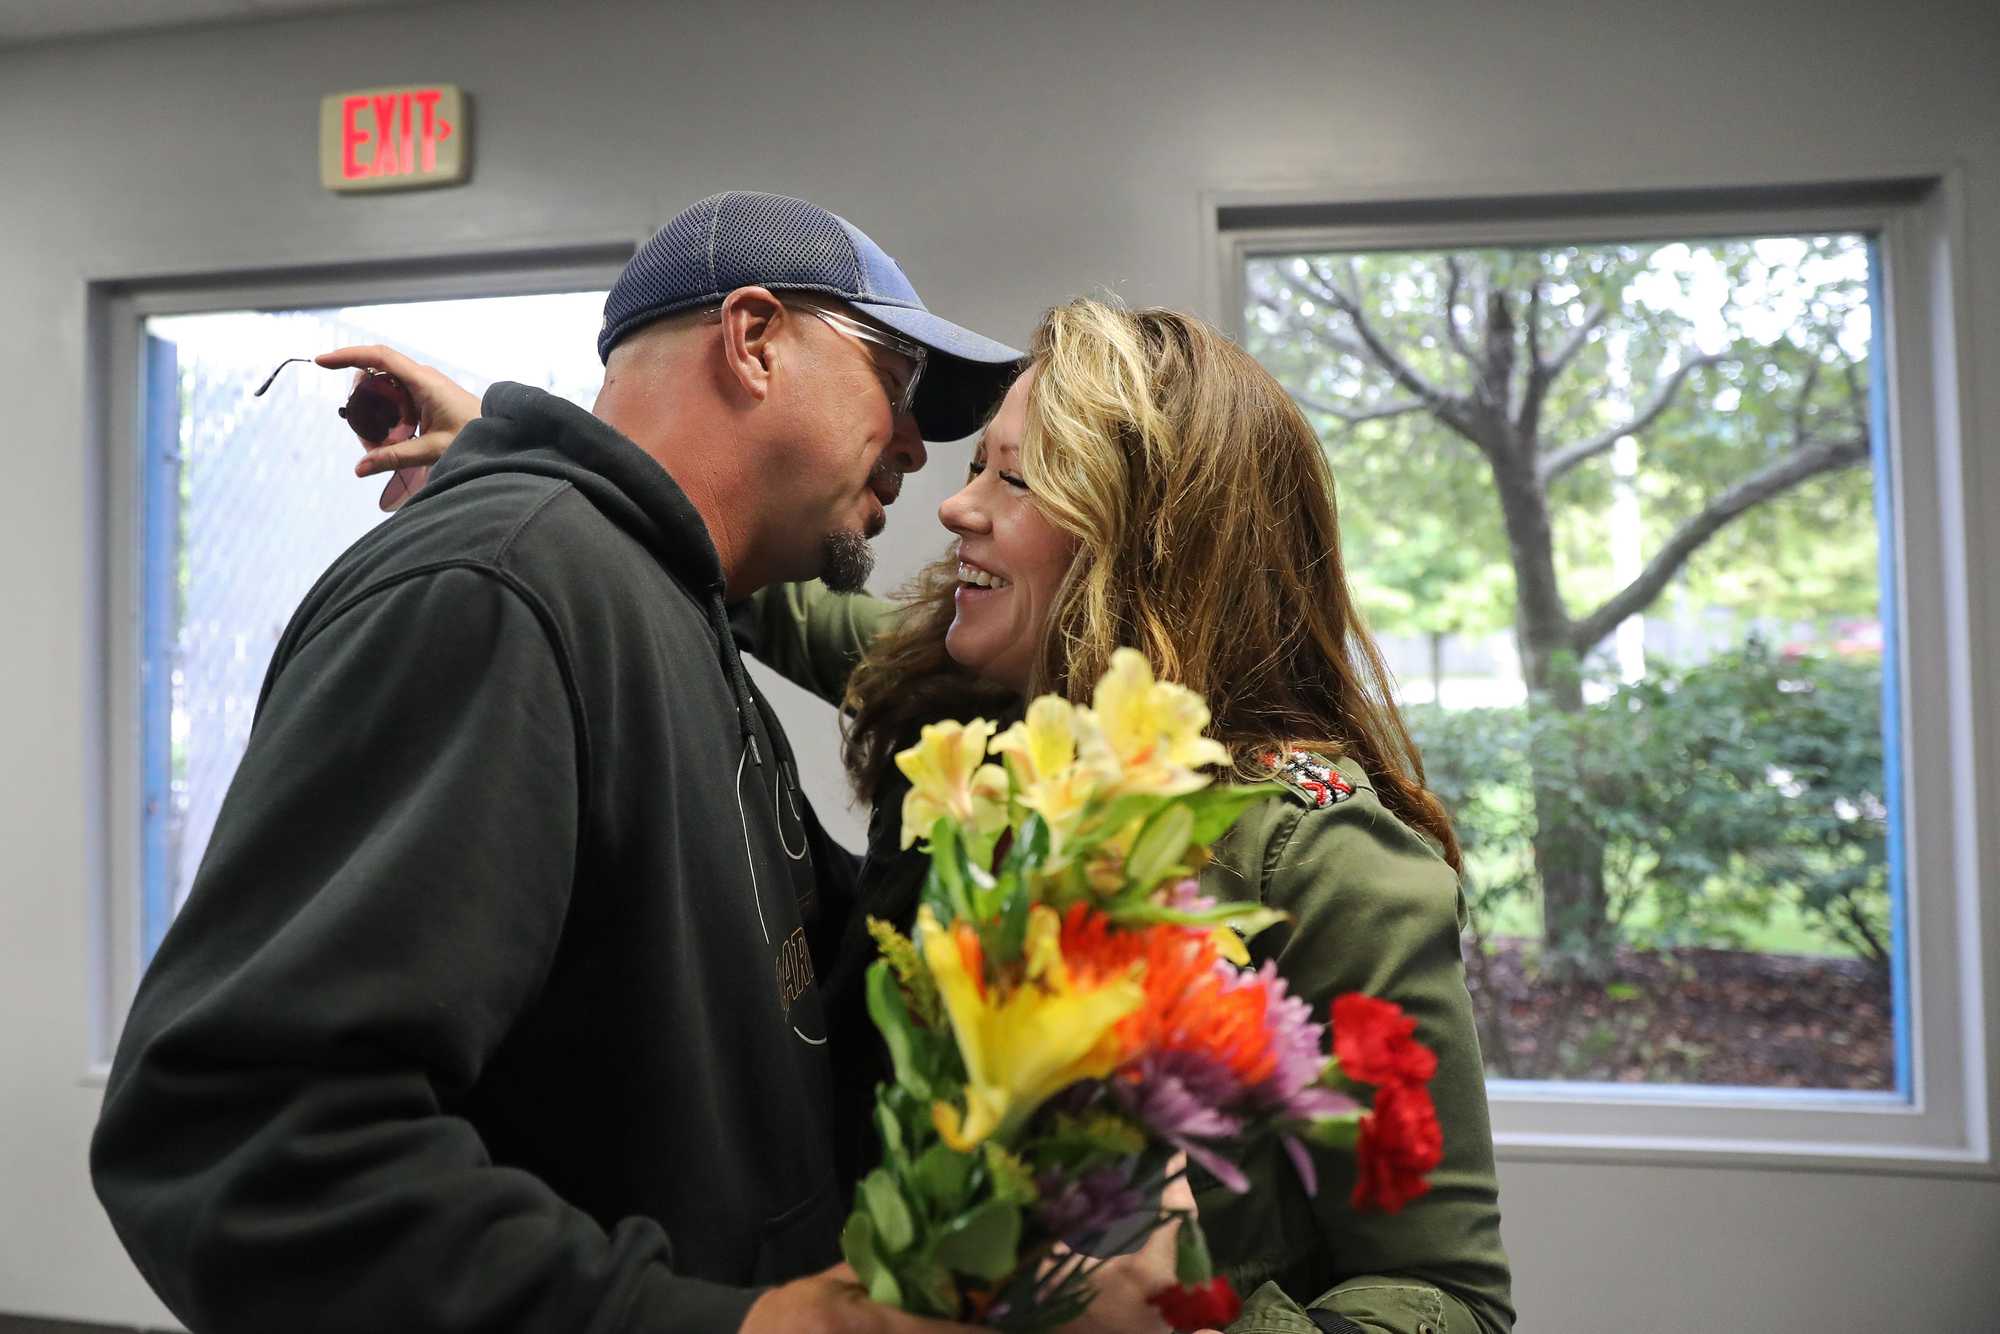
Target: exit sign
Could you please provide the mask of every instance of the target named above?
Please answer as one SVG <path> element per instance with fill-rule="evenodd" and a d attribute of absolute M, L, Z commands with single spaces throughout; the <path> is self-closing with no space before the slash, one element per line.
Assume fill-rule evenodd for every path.
<path fill-rule="evenodd" d="M 340 192 L 414 188 L 459 183 L 466 178 L 469 161 L 469 126 L 463 94 L 455 85 L 429 84 L 359 90 L 325 96 L 321 109 L 320 158 L 322 183 L 327 189 Z"/>

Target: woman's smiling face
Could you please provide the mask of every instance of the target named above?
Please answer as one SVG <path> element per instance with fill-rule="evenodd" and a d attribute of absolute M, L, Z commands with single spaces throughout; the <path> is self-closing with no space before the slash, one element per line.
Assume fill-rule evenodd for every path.
<path fill-rule="evenodd" d="M 956 537 L 959 584 L 955 592 L 955 614 L 946 636 L 946 648 L 952 660 L 987 680 L 1025 694 L 1044 640 L 1050 608 L 1074 557 L 1076 541 L 1045 518 L 1022 476 L 1019 452 L 1035 368 L 1015 380 L 978 444 L 966 486 L 940 505 L 939 519 Z"/>

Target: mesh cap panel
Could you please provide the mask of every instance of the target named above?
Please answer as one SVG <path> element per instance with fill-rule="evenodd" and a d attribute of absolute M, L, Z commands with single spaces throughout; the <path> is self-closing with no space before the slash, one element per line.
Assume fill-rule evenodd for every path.
<path fill-rule="evenodd" d="M 854 245 L 835 216 L 802 200 L 769 194 L 731 192 L 704 199 L 675 218 L 636 253 L 608 294 L 598 346 L 602 359 L 623 335 L 656 319 L 714 302 L 740 286 L 807 287 L 853 298 L 861 291 L 862 268 Z"/>

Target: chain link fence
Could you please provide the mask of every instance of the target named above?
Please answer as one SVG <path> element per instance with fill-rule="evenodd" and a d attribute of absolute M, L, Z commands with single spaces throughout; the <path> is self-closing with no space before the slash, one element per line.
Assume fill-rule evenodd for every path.
<path fill-rule="evenodd" d="M 377 506 L 384 479 L 353 476 L 361 445 L 338 414 L 350 388 L 351 375 L 306 365 L 287 368 L 261 399 L 252 393 L 282 358 L 357 343 L 389 343 L 480 393 L 496 378 L 520 378 L 588 407 L 597 389 L 596 360 L 588 353 L 601 293 L 412 305 L 383 318 L 383 308 L 161 317 L 148 321 L 147 333 L 175 345 L 179 414 L 177 456 L 148 460 L 152 485 L 178 484 L 177 533 L 161 550 L 170 567 L 145 569 L 145 580 L 172 580 L 175 625 L 166 640 L 170 662 L 147 664 L 170 681 L 168 716 L 148 716 L 147 728 L 168 728 L 171 777 L 167 807 L 146 817 L 165 821 L 165 867 L 147 867 L 149 877 L 165 872 L 170 886 L 162 901 L 176 911 L 186 896 L 250 732 L 261 684 L 279 638 L 296 607 L 325 567 L 384 517 Z M 453 346 L 420 346 L 411 341 L 406 326 L 447 332 L 451 324 L 423 317 L 448 304 L 467 320 L 466 356 Z M 512 339 L 493 335 L 515 325 Z"/>

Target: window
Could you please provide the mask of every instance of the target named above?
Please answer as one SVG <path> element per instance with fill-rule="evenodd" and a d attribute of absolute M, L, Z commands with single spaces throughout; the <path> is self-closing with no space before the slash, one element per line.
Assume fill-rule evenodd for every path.
<path fill-rule="evenodd" d="M 1284 382 L 1323 438 L 1339 489 L 1348 569 L 1393 670 L 1432 785 L 1451 808 L 1467 855 L 1465 956 L 1503 1144 L 1697 1143 L 1863 1153 L 1974 1129 L 1940 1094 L 1964 1094 L 1962 1056 L 1919 1021 L 1954 1006 L 1964 971 L 1943 961 L 1917 985 L 1917 912 L 1950 921 L 1955 885 L 1913 866 L 1909 722 L 1912 624 L 1948 609 L 1901 605 L 1936 519 L 1909 508 L 1912 455 L 1933 456 L 1919 414 L 1894 412 L 1936 384 L 1907 332 L 1947 315 L 1920 296 L 1926 211 L 1912 194 L 1886 189 L 1872 201 L 1670 200 L 1642 210 L 1584 200 L 1450 207 L 1226 205 L 1219 212 L 1230 304 L 1245 346 Z"/>
<path fill-rule="evenodd" d="M 588 407 L 602 373 L 594 352 L 602 291 L 311 310 L 158 316 L 145 321 L 148 387 L 144 417 L 145 589 L 142 963 L 149 958 L 191 885 L 250 730 L 265 669 L 291 613 L 323 569 L 382 516 L 376 500 L 383 483 L 358 481 L 350 471 L 361 446 L 338 414 L 353 377 L 312 367 L 289 367 L 261 398 L 252 393 L 283 357 L 361 343 L 387 343 L 447 372 L 477 394 L 496 378 L 534 378 L 551 391 Z"/>
<path fill-rule="evenodd" d="M 528 381 L 588 407 L 602 378 L 594 344 L 606 283 L 622 255 L 605 255 L 547 273 L 431 275 L 278 287 L 103 293 L 110 358 L 112 411 L 105 437 L 109 618 L 106 628 L 106 870 L 100 1040 L 106 1057 L 126 1001 L 189 889 L 250 730 L 265 669 L 293 610 L 325 566 L 384 516 L 377 503 L 384 483 L 352 475 L 361 446 L 339 415 L 352 374 L 292 365 L 258 398 L 252 393 L 280 361 L 348 344 L 384 342 L 445 371 L 476 394 L 500 378 Z M 381 303 L 406 291 L 440 298 Z"/>

